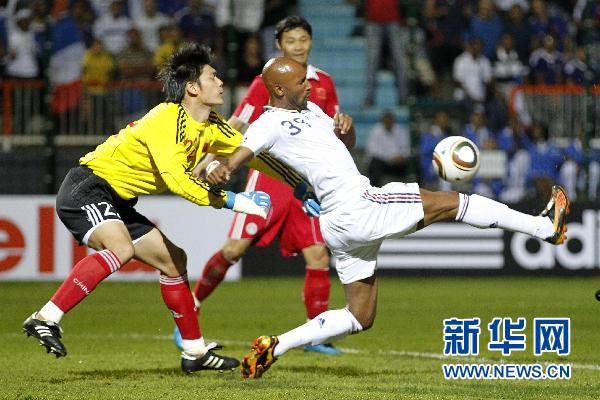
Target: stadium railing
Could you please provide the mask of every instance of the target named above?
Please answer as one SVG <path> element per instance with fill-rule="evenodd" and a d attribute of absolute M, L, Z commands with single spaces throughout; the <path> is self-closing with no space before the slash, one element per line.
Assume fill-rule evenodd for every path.
<path fill-rule="evenodd" d="M 0 144 L 5 152 L 16 146 L 86 146 L 98 144 L 108 136 L 117 132 L 128 123 L 139 118 L 163 100 L 162 84 L 156 81 L 115 81 L 100 83 L 78 81 L 70 84 L 51 87 L 45 80 L 0 80 L 0 89 L 2 96 L 0 103 Z M 225 87 L 224 105 L 216 108 L 223 115 L 229 115 L 228 103 L 233 91 Z"/>
<path fill-rule="evenodd" d="M 79 82 L 50 89 L 44 80 L 4 80 L 0 84 L 3 95 L 1 124 L 3 146 L 5 150 L 13 145 L 49 145 L 48 141 L 52 139 L 54 145 L 88 145 L 98 143 L 111 134 L 116 132 L 127 123 L 142 116 L 151 108 L 162 101 L 163 96 L 161 83 L 153 81 L 116 81 L 103 84 L 83 84 Z"/>
<path fill-rule="evenodd" d="M 544 123 L 548 126 L 551 139 L 563 146 L 567 145 L 569 141 L 578 137 L 596 148 L 600 148 L 600 85 L 589 87 L 570 85 L 522 85 L 514 87 L 510 95 L 509 108 L 512 114 L 516 114 L 523 122 L 528 123 L 535 121 Z"/>
<path fill-rule="evenodd" d="M 2 110 L 1 124 L 2 140 L 4 148 L 9 147 L 11 143 L 20 144 L 44 144 L 43 127 L 41 123 L 43 119 L 44 111 L 44 94 L 46 87 L 44 80 L 5 80 L 0 82 L 0 89 L 2 93 L 2 102 L 0 106 Z"/>

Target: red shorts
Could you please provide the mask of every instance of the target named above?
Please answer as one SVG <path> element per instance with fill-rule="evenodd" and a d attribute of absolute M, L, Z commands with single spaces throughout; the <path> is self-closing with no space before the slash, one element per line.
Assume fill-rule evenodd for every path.
<path fill-rule="evenodd" d="M 254 245 L 261 247 L 267 246 L 278 236 L 282 256 L 292 256 L 300 253 L 302 249 L 316 244 L 325 245 L 320 229 L 318 218 L 310 217 L 303 212 L 301 202 L 293 196 L 293 192 L 290 187 L 270 177 L 255 170 L 250 170 L 247 181 L 246 191 L 264 191 L 270 195 L 272 204 L 270 212 L 266 220 L 258 216 L 236 213 L 235 217 L 229 232 L 229 239 L 252 239 Z"/>

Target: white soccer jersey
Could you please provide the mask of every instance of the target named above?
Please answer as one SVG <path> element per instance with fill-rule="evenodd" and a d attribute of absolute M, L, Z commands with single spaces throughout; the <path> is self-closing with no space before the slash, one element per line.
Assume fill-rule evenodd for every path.
<path fill-rule="evenodd" d="M 349 198 L 358 198 L 369 185 L 369 179 L 361 175 L 345 145 L 335 136 L 333 119 L 328 116 L 314 103 L 308 102 L 308 110 L 298 111 L 266 106 L 263 114 L 249 126 L 241 145 L 253 151 L 255 155 L 266 149 L 273 156 L 291 167 L 313 186 L 315 193 L 321 204 L 321 213 L 326 214 L 330 211 L 347 203 Z"/>

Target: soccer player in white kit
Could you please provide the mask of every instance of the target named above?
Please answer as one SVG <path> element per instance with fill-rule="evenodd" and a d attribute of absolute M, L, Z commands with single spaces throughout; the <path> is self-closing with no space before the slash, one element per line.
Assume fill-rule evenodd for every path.
<path fill-rule="evenodd" d="M 264 150 L 294 169 L 312 185 L 321 207 L 321 232 L 333 255 L 337 272 L 344 287 L 347 306 L 342 309 L 326 311 L 304 324 L 279 336 L 262 336 L 256 339 L 242 364 L 242 377 L 258 378 L 287 350 L 309 343 L 315 344 L 328 342 L 370 328 L 374 322 L 376 308 L 377 280 L 375 272 L 377 255 L 383 240 L 405 236 L 434 222 L 456 220 L 481 228 L 495 227 L 524 233 L 560 245 L 566 238 L 566 216 L 569 210 L 569 201 L 562 187 L 554 186 L 551 200 L 539 216 L 528 215 L 511 209 L 502 203 L 477 195 L 468 195 L 455 192 L 434 192 L 419 188 L 417 183 L 390 183 L 380 188 L 371 186 L 368 179 L 360 174 L 350 154 L 338 136 L 345 135 L 349 124 L 332 120 L 320 108 L 306 100 L 310 91 L 304 66 L 290 59 L 282 57 L 270 60 L 263 69 L 263 78 L 269 91 L 270 105 L 261 116 L 249 127 L 239 148 L 228 158 L 210 172 L 207 177 L 212 184 L 224 184 L 233 171 Z"/>

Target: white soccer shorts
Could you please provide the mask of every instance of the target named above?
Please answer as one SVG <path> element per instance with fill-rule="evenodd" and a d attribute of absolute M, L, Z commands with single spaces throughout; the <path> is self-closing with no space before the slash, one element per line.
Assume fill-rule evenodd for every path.
<path fill-rule="evenodd" d="M 416 231 L 417 225 L 424 217 L 424 213 L 418 183 L 392 182 L 380 188 L 368 186 L 359 198 L 348 199 L 347 205 L 342 208 L 334 210 L 320 217 L 321 230 L 324 238 L 334 257 L 336 270 L 342 283 L 346 284 L 365 279 L 373 275 L 376 268 L 377 255 L 382 242 L 388 238 L 397 238 L 405 236 Z"/>

